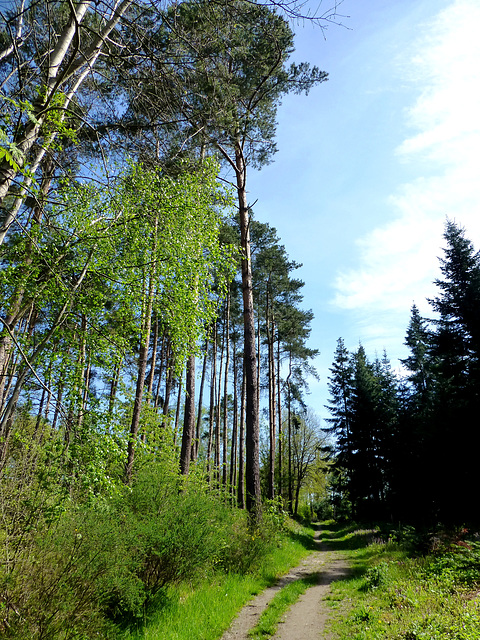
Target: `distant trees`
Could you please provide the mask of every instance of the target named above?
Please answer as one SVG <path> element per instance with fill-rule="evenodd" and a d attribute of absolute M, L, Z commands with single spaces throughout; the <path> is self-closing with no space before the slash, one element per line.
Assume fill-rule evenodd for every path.
<path fill-rule="evenodd" d="M 381 515 L 416 522 L 452 522 L 479 521 L 474 501 L 479 488 L 476 449 L 467 444 L 475 441 L 477 415 L 480 408 L 479 345 L 480 293 L 480 255 L 465 236 L 465 231 L 453 222 L 448 220 L 445 231 L 446 248 L 440 261 L 443 278 L 435 281 L 440 294 L 429 301 L 436 315 L 432 320 L 423 319 L 414 304 L 406 337 L 410 355 L 402 361 L 407 373 L 405 381 L 398 380 L 391 372 L 387 358 L 369 363 L 362 346 L 350 356 L 340 338 L 330 377 L 329 431 L 335 436 L 335 462 L 338 477 L 343 477 L 354 516 L 377 518 Z"/>

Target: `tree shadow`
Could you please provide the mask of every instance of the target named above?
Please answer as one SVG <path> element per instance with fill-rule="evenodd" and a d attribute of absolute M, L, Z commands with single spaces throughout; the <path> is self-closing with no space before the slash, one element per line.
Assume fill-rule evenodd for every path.
<path fill-rule="evenodd" d="M 361 528 L 358 524 L 354 523 L 346 525 L 344 523 L 334 524 L 328 523 L 328 525 L 319 525 L 321 532 L 321 540 L 330 551 L 355 550 L 368 546 L 375 536 L 376 531 L 373 529 Z"/>

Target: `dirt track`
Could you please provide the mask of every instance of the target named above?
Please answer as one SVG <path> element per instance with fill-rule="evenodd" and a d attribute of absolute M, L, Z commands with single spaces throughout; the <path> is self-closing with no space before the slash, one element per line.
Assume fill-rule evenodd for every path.
<path fill-rule="evenodd" d="M 230 628 L 223 636 L 221 640 L 248 640 L 248 631 L 256 625 L 260 616 L 276 593 L 288 583 L 301 578 L 314 575 L 318 575 L 318 583 L 307 590 L 285 615 L 280 624 L 273 640 L 327 640 L 328 636 L 324 632 L 325 624 L 328 614 L 326 606 L 323 602 L 332 582 L 348 573 L 348 566 L 338 552 L 330 551 L 323 545 L 320 539 L 320 530 L 318 530 L 314 538 L 317 548 L 304 561 L 279 580 L 277 584 L 272 587 L 268 588 L 251 601 L 242 609 Z"/>

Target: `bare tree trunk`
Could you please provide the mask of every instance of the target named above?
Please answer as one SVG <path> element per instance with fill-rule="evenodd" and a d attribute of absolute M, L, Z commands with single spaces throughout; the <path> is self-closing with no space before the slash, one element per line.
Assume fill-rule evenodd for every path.
<path fill-rule="evenodd" d="M 233 343 L 233 352 L 232 356 L 233 368 L 233 413 L 232 434 L 230 463 L 230 473 L 229 482 L 233 497 L 235 494 L 235 488 L 237 484 L 237 450 L 238 428 L 238 392 L 237 388 L 238 382 L 238 369 L 237 362 L 236 341 L 234 338 Z"/>
<path fill-rule="evenodd" d="M 112 416 L 115 403 L 116 395 L 118 387 L 120 377 L 121 365 L 121 361 L 118 361 L 117 365 L 116 365 L 114 370 L 113 375 L 110 386 L 109 399 L 108 412 L 109 416 Z"/>
<path fill-rule="evenodd" d="M 217 335 L 217 325 L 215 321 L 213 328 L 212 357 L 211 371 L 210 392 L 209 423 L 209 432 L 207 450 L 207 473 L 208 481 L 211 481 L 211 462 L 213 443 L 213 436 L 215 416 L 215 398 L 216 376 L 216 357 Z"/>
<path fill-rule="evenodd" d="M 154 332 L 152 346 L 152 356 L 150 374 L 149 372 L 148 381 L 147 394 L 149 402 L 153 401 L 152 400 L 152 395 L 154 378 L 155 372 L 158 343 L 159 329 L 159 319 L 157 314 L 155 314 L 156 318 L 155 319 Z"/>
<path fill-rule="evenodd" d="M 292 436 L 291 413 L 291 405 L 290 380 L 292 371 L 291 366 L 292 359 L 290 352 L 289 365 L 289 372 L 287 378 L 287 398 L 288 402 L 287 415 L 288 441 L 288 501 L 290 513 L 293 513 L 293 488 L 292 465 Z"/>
<path fill-rule="evenodd" d="M 270 499 L 273 499 L 275 495 L 275 460 L 276 454 L 275 450 L 276 440 L 276 399 L 275 376 L 274 348 L 273 341 L 273 336 L 274 328 L 270 322 L 270 303 L 268 291 L 267 292 L 266 317 L 267 349 L 268 353 L 269 411 L 269 470 L 268 493 Z"/>
<path fill-rule="evenodd" d="M 259 417 L 257 379 L 257 357 L 255 343 L 255 329 L 250 244 L 249 214 L 246 190 L 246 165 L 241 144 L 238 140 L 235 146 L 235 163 L 240 222 L 242 258 L 241 262 L 244 322 L 244 363 L 246 378 L 246 419 L 245 424 L 246 436 L 245 440 L 246 458 L 246 506 L 249 512 L 259 516 L 261 504 L 259 457 Z"/>
<path fill-rule="evenodd" d="M 277 348 L 277 403 L 278 425 L 278 491 L 279 495 L 283 496 L 283 455 L 284 445 L 283 441 L 282 418 L 281 391 L 281 370 L 280 347 L 280 339 L 278 339 Z"/>
<path fill-rule="evenodd" d="M 191 458 L 192 444 L 195 426 L 195 357 L 193 354 L 188 357 L 186 373 L 186 386 L 185 406 L 184 421 L 181 450 L 180 463 L 180 469 L 182 474 L 187 475 L 189 471 L 189 466 Z"/>
<path fill-rule="evenodd" d="M 225 331 L 226 353 L 224 385 L 224 391 L 223 396 L 224 400 L 223 423 L 223 445 L 222 468 L 222 481 L 225 487 L 227 484 L 227 468 L 228 446 L 228 379 L 230 359 L 229 338 L 230 305 L 230 291 L 228 291 L 227 296 L 225 316 Z"/>
<path fill-rule="evenodd" d="M 64 383 L 62 379 L 61 379 L 58 386 L 54 414 L 52 422 L 52 430 L 56 429 L 57 424 L 61 409 L 64 389 Z"/>
<path fill-rule="evenodd" d="M 198 457 L 201 435 L 202 410 L 203 396 L 204 386 L 206 374 L 208 351 L 208 339 L 206 339 L 205 344 L 205 352 L 203 360 L 201 381 L 200 385 L 198 405 L 197 413 L 196 434 L 194 446 L 192 449 L 192 460 L 196 460 Z"/>
<path fill-rule="evenodd" d="M 178 388 L 176 408 L 175 416 L 173 444 L 176 445 L 177 441 L 179 427 L 179 423 L 180 411 L 182 394 L 183 380 L 182 376 L 178 381 Z"/>
<path fill-rule="evenodd" d="M 140 344 L 136 390 L 127 451 L 127 459 L 124 474 L 124 480 L 126 484 L 130 483 L 132 476 L 136 444 L 139 428 L 146 371 L 150 341 L 152 318 L 152 314 L 155 292 L 156 276 L 156 260 L 158 219 L 158 215 L 154 220 L 153 237 L 151 251 L 152 264 L 148 279 L 147 298 L 144 313 L 144 320 L 142 324 L 140 336 Z"/>
<path fill-rule="evenodd" d="M 173 384 L 173 361 L 172 363 L 170 355 L 166 363 L 167 369 L 166 375 L 165 390 L 165 395 L 162 410 L 163 421 L 162 422 L 162 428 L 165 428 L 167 423 L 167 419 L 169 411 L 170 397 Z M 169 352 L 171 351 L 169 347 Z"/>
<path fill-rule="evenodd" d="M 154 407 L 158 409 L 160 397 L 161 382 L 163 374 L 163 371 L 165 367 L 165 363 L 168 359 L 168 339 L 165 331 L 162 337 L 162 342 L 160 356 L 160 366 L 157 381 L 157 386 L 155 396 Z"/>
<path fill-rule="evenodd" d="M 242 369 L 241 407 L 240 412 L 240 423 L 239 446 L 238 480 L 238 503 L 240 508 L 244 509 L 246 505 L 245 498 L 245 489 L 244 476 L 245 472 L 244 463 L 244 453 L 245 431 L 245 419 L 246 397 L 246 378 L 245 365 Z"/>
<path fill-rule="evenodd" d="M 86 384 L 85 380 L 88 369 L 88 364 L 86 372 L 85 367 L 87 358 L 86 353 L 86 318 L 85 314 L 82 314 L 81 325 L 81 330 L 80 334 L 81 344 L 80 354 L 77 379 L 76 383 L 77 387 L 77 395 L 78 411 L 76 429 L 76 433 L 80 432 L 83 424 L 84 414 L 84 408 L 85 390 Z"/>
<path fill-rule="evenodd" d="M 216 396 L 215 400 L 216 408 L 215 422 L 214 439 L 215 465 L 215 476 L 217 481 L 219 482 L 221 477 L 220 464 L 221 464 L 220 455 L 220 444 L 221 436 L 220 432 L 221 414 L 221 403 L 222 393 L 221 395 L 222 382 L 223 360 L 225 344 L 225 323 L 224 323 L 220 356 L 220 360 L 218 374 L 218 385 L 216 389 Z"/>

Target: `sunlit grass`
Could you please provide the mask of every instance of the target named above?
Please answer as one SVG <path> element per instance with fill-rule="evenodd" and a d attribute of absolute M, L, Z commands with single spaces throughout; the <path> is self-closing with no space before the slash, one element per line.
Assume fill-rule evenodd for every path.
<path fill-rule="evenodd" d="M 350 527 L 349 531 L 332 531 L 331 541 L 343 541 L 343 550 L 352 565 L 352 573 L 348 578 L 334 582 L 327 600 L 331 607 L 331 632 L 336 640 L 478 640 L 480 625 L 480 603 L 478 599 L 478 588 L 472 581 L 469 586 L 462 582 L 467 559 L 475 569 L 478 562 L 474 550 L 458 549 L 443 556 L 411 557 L 401 545 L 388 539 L 382 541 L 377 531 L 372 531 L 370 538 L 365 537 L 363 548 L 351 542 L 363 534 Z M 446 570 L 442 563 L 442 557 L 448 558 Z"/>
<path fill-rule="evenodd" d="M 265 588 L 274 583 L 276 579 L 301 561 L 311 551 L 312 529 L 298 528 L 284 535 L 274 550 L 267 555 L 254 575 L 222 574 L 209 578 L 193 587 L 189 585 L 182 585 L 168 588 L 159 596 L 153 613 L 139 625 L 137 631 L 129 630 L 122 636 L 122 640 L 217 640 L 228 627 L 235 615 L 246 602 Z"/>
<path fill-rule="evenodd" d="M 298 599 L 308 588 L 316 583 L 318 579 L 316 575 L 312 575 L 291 582 L 281 589 L 275 596 L 269 604 L 266 610 L 262 613 L 256 626 L 249 632 L 249 636 L 254 640 L 265 640 L 272 637 L 275 633 L 278 625 L 283 615 Z"/>

